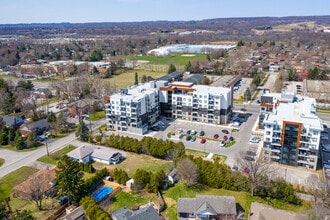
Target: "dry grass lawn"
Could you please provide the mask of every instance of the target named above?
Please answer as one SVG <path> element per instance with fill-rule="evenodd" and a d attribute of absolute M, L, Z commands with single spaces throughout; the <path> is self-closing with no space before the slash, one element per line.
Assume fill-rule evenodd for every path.
<path fill-rule="evenodd" d="M 131 153 L 127 153 L 127 158 L 120 163 L 121 164 L 111 165 L 107 165 L 102 163 L 96 162 L 92 165 L 97 169 L 108 168 L 110 171 L 115 169 L 116 168 L 122 169 L 126 171 L 128 173 L 129 177 L 133 177 L 134 174 L 137 169 L 142 169 L 153 172 L 156 172 L 162 169 L 164 170 L 165 174 L 169 172 L 173 166 L 173 162 L 171 161 L 167 161 L 154 158 L 150 156 L 139 154 Z"/>

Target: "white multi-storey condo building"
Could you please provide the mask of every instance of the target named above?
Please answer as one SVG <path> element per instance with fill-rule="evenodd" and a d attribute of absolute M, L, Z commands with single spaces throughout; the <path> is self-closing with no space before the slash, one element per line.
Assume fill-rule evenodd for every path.
<path fill-rule="evenodd" d="M 191 121 L 195 121 L 213 124 L 222 124 L 227 123 L 232 110 L 231 106 L 232 102 L 231 89 L 222 87 L 215 87 L 203 85 L 193 85 L 193 83 L 185 82 L 174 82 L 170 85 L 165 87 L 160 87 L 160 105 L 162 114 L 168 115 L 174 118 L 182 119 Z"/>
<path fill-rule="evenodd" d="M 261 117 L 264 127 L 263 160 L 265 161 L 316 170 L 319 153 L 320 140 L 321 132 L 323 129 L 322 121 L 315 115 L 316 109 L 316 102 L 314 98 L 312 98 L 301 96 L 296 96 L 294 93 L 285 91 L 281 94 L 277 93 L 272 93 L 264 94 L 261 98 Z"/>
<path fill-rule="evenodd" d="M 110 96 L 108 102 L 105 106 L 106 118 L 108 122 L 108 126 L 110 129 L 114 129 L 136 133 L 142 134 L 147 132 L 150 125 L 151 125 L 156 121 L 160 114 L 159 107 L 158 89 L 156 87 L 156 82 L 153 81 L 142 85 L 125 89 L 121 89 L 119 93 Z"/>
<path fill-rule="evenodd" d="M 155 123 L 158 117 L 162 114 L 170 117 L 207 123 L 218 124 L 227 123 L 231 112 L 232 97 L 230 88 L 216 87 L 201 85 L 193 85 L 193 83 L 183 82 L 174 82 L 170 84 L 166 81 L 152 81 L 152 82 L 126 89 L 121 89 L 120 93 L 115 94 L 110 96 L 105 106 L 106 116 L 109 128 L 119 130 L 142 134 L 146 133 L 151 126 Z"/>

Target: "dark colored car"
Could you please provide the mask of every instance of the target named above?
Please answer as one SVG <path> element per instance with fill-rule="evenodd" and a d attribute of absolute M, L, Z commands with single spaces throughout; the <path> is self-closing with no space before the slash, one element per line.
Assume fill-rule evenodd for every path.
<path fill-rule="evenodd" d="M 67 196 L 63 196 L 58 199 L 58 203 L 61 205 L 63 205 L 68 202 L 68 197 Z"/>
<path fill-rule="evenodd" d="M 192 137 L 191 140 L 191 142 L 195 142 L 196 141 L 196 137 Z"/>
<path fill-rule="evenodd" d="M 216 139 L 220 138 L 219 137 L 219 135 L 218 134 L 214 134 L 213 138 Z"/>
<path fill-rule="evenodd" d="M 205 134 L 205 132 L 204 131 L 200 131 L 200 136 L 204 136 Z"/>
<path fill-rule="evenodd" d="M 231 135 L 228 140 L 231 141 L 235 140 L 234 139 Z"/>
<path fill-rule="evenodd" d="M 187 134 L 191 134 L 191 130 L 187 130 L 186 133 Z"/>
<path fill-rule="evenodd" d="M 186 137 L 186 141 L 190 141 L 192 138 L 193 137 L 189 135 Z"/>
<path fill-rule="evenodd" d="M 204 139 L 203 137 L 200 141 L 201 144 L 204 144 L 206 141 L 205 137 Z"/>
<path fill-rule="evenodd" d="M 225 129 L 223 129 L 222 132 L 226 134 L 229 134 L 229 131 Z"/>

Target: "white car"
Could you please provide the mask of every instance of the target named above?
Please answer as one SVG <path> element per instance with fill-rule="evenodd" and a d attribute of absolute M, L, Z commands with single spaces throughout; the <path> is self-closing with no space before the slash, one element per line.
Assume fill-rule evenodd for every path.
<path fill-rule="evenodd" d="M 177 133 L 182 133 L 183 131 L 182 127 L 181 129 L 180 127 L 177 131 L 179 132 Z"/>
<path fill-rule="evenodd" d="M 261 139 L 258 137 L 252 136 L 249 141 L 252 143 L 259 143 Z"/>
<path fill-rule="evenodd" d="M 223 147 L 227 144 L 226 143 L 225 141 L 221 141 L 219 145 L 219 147 Z"/>

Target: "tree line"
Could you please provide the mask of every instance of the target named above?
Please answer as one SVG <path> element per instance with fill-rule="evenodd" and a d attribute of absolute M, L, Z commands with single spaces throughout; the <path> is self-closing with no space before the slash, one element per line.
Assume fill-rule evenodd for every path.
<path fill-rule="evenodd" d="M 106 145 L 112 147 L 131 152 L 150 155 L 157 158 L 171 160 L 175 160 L 181 156 L 185 154 L 185 148 L 183 143 L 181 142 L 176 143 L 172 141 L 168 140 L 163 140 L 145 136 L 140 141 L 134 138 L 119 136 L 120 135 L 111 134 L 105 142 Z"/>

